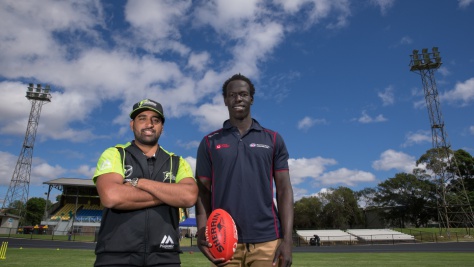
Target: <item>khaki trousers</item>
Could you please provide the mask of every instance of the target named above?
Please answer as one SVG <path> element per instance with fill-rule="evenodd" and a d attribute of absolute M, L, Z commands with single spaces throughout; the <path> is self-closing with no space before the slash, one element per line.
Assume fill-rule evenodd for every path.
<path fill-rule="evenodd" d="M 238 244 L 232 260 L 225 266 L 228 267 L 271 267 L 272 265 L 276 250 L 280 244 L 282 240 L 278 239 L 276 240 L 267 242 L 251 244 L 252 243 L 240 243 Z M 211 264 L 212 267 L 215 267 L 215 265 Z"/>

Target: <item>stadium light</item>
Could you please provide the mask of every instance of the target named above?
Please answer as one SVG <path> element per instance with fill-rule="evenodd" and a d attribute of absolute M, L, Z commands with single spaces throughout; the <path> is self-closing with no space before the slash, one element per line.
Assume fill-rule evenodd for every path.
<path fill-rule="evenodd" d="M 427 48 L 423 48 L 422 51 L 423 58 L 424 64 L 429 64 L 431 63 L 430 54 L 429 55 L 428 50 Z"/>
<path fill-rule="evenodd" d="M 433 47 L 432 50 L 434 59 L 436 63 L 441 63 L 441 59 L 440 54 L 438 50 L 438 47 Z"/>
<path fill-rule="evenodd" d="M 33 83 L 29 83 L 28 88 L 27 86 L 26 98 L 30 100 L 34 100 L 45 101 L 50 102 L 51 100 L 50 87 L 51 86 L 47 85 L 43 88 L 41 84 L 37 84 L 35 88 Z"/>
<path fill-rule="evenodd" d="M 419 66 L 421 64 L 421 60 L 419 59 L 418 50 L 414 49 L 416 50 L 413 50 L 413 63 L 415 66 Z"/>

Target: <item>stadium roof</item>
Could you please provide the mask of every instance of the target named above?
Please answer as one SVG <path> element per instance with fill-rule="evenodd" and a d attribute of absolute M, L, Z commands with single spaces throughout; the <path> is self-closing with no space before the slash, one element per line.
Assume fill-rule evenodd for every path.
<path fill-rule="evenodd" d="M 91 187 L 95 187 L 95 185 L 92 180 L 92 179 L 69 178 L 59 178 L 48 181 L 42 183 L 45 184 L 52 185 L 71 186 L 76 186 Z"/>

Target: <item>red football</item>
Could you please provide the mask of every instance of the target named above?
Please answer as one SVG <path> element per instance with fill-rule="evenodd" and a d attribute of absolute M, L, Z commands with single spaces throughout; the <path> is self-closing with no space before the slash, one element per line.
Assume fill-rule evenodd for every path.
<path fill-rule="evenodd" d="M 207 221 L 206 234 L 206 240 L 213 245 L 209 249 L 214 258 L 224 258 L 226 261 L 231 259 L 234 253 L 237 246 L 238 237 L 237 233 L 237 229 L 234 221 L 229 213 L 222 209 L 215 209 L 210 215 Z"/>

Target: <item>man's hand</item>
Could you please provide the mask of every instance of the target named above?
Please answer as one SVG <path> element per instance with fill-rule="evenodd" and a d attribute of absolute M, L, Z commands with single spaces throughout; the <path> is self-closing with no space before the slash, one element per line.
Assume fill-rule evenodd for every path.
<path fill-rule="evenodd" d="M 281 267 L 290 267 L 292 264 L 292 243 L 290 242 L 285 242 L 285 240 L 282 240 L 276 251 L 275 256 L 273 262 L 273 266 L 276 266 L 276 263 L 279 262 L 278 266 Z"/>
<path fill-rule="evenodd" d="M 205 228 L 201 228 L 201 229 L 198 233 L 198 239 L 197 243 L 200 250 L 204 255 L 206 257 L 215 265 L 219 267 L 224 266 L 230 261 L 226 261 L 222 258 L 214 258 L 210 252 L 208 248 L 212 247 L 212 243 L 210 243 L 206 240 L 206 236 L 205 232 L 206 232 Z"/>

